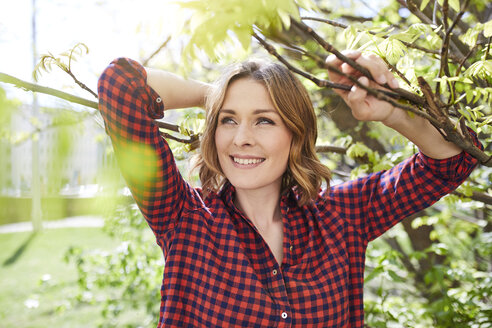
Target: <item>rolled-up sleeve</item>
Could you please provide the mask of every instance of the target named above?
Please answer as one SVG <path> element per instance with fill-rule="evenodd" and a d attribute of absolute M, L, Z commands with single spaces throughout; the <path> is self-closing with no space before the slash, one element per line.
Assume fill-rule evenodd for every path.
<path fill-rule="evenodd" d="M 174 158 L 168 144 L 161 136 L 157 125 L 154 119 L 163 117 L 164 109 L 164 101 L 146 82 L 146 71 L 138 62 L 126 58 L 117 58 L 103 72 L 98 82 L 99 109 L 105 122 L 106 131 L 111 139 L 119 166 L 136 202 L 151 228 L 157 237 L 172 229 L 179 218 L 183 203 L 190 199 L 189 194 L 193 192 L 192 188 L 185 182 L 177 168 Z"/>
<path fill-rule="evenodd" d="M 478 161 L 468 153 L 463 152 L 447 159 L 433 159 L 420 152 L 387 171 L 377 172 L 356 180 L 334 186 L 329 190 L 328 199 L 337 212 L 352 224 L 365 240 L 369 241 L 376 238 L 406 217 L 430 206 L 444 196 L 455 190 L 471 173 L 476 166 Z M 472 131 L 472 137 L 476 145 L 483 149 L 476 136 Z"/>

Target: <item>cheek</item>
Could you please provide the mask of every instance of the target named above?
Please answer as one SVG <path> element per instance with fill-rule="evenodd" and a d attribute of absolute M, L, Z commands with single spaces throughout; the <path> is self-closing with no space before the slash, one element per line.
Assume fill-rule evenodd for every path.
<path fill-rule="evenodd" d="M 291 147 L 292 139 L 292 134 L 289 132 L 285 132 L 284 134 L 271 139 L 275 141 L 272 146 L 272 149 L 276 149 L 278 151 L 278 155 L 287 162 L 289 157 Z"/>
<path fill-rule="evenodd" d="M 220 153 L 225 149 L 227 142 L 227 137 L 225 133 L 219 128 L 217 128 L 215 132 L 214 142 L 215 142 L 216 149 L 220 160 Z"/>

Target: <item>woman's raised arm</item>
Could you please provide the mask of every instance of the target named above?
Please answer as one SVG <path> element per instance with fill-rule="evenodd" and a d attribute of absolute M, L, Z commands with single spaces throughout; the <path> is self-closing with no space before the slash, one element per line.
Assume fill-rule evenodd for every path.
<path fill-rule="evenodd" d="M 119 166 L 136 202 L 157 238 L 158 243 L 163 240 L 162 235 L 172 231 L 179 220 L 182 209 L 187 205 L 193 207 L 200 198 L 197 191 L 182 178 L 168 144 L 161 136 L 155 120 L 164 116 L 164 108 L 173 107 L 200 105 L 203 101 L 205 85 L 196 82 L 183 80 L 176 76 L 165 73 L 152 73 L 150 79 L 156 90 L 147 83 L 147 72 L 139 63 L 127 58 L 117 58 L 105 69 L 98 82 L 99 110 L 105 122 L 106 131 L 111 139 Z"/>
<path fill-rule="evenodd" d="M 189 79 L 185 79 L 175 74 L 162 70 L 149 68 L 145 68 L 147 73 L 147 83 L 152 88 L 164 99 L 165 99 L 166 109 L 172 109 L 192 107 L 203 107 L 204 105 L 206 95 L 210 86 L 209 84 Z"/>

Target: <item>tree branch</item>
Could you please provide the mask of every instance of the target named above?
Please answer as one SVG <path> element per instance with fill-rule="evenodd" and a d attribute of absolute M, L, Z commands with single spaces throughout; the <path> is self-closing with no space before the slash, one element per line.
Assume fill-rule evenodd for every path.
<path fill-rule="evenodd" d="M 291 19 L 292 24 L 296 26 L 303 31 L 308 34 L 312 36 L 315 41 L 327 51 L 334 54 L 338 58 L 344 62 L 348 64 L 358 71 L 363 75 L 374 81 L 374 79 L 370 73 L 369 70 L 355 62 L 355 61 L 345 56 L 339 51 L 315 32 L 312 28 L 308 26 L 301 22 L 298 22 L 293 19 Z M 419 96 L 400 88 L 398 89 L 392 89 L 395 92 L 403 98 L 417 104 L 425 104 L 425 99 Z M 384 88 L 391 89 L 391 87 L 385 83 Z"/>
<path fill-rule="evenodd" d="M 343 15 L 338 16 L 349 21 L 364 22 L 370 21 L 374 18 L 369 17 L 365 17 L 350 15 L 343 14 Z M 333 12 L 332 10 L 325 8 L 323 8 L 319 7 L 321 12 L 325 13 L 326 14 L 332 14 Z"/>
<path fill-rule="evenodd" d="M 0 82 L 11 84 L 15 86 L 23 89 L 27 91 L 31 91 L 50 95 L 78 104 L 95 109 L 98 109 L 98 103 L 94 101 L 89 100 L 54 89 L 36 84 L 24 81 L 7 74 L 0 73 Z"/>
<path fill-rule="evenodd" d="M 439 99 L 433 94 L 429 85 L 422 76 L 417 78 L 422 91 L 429 104 L 428 109 L 433 118 L 438 121 L 438 124 L 434 125 L 441 133 L 440 128 L 444 131 L 443 135 L 446 140 L 452 142 L 480 161 L 482 165 L 492 167 L 492 156 L 488 156 L 485 152 L 479 149 L 472 141 L 467 130 L 463 130 L 463 135 L 455 129 L 455 124 L 450 121 L 446 114 L 441 111 L 442 105 Z"/>
<path fill-rule="evenodd" d="M 46 94 L 74 103 L 98 110 L 98 103 L 87 99 L 83 98 L 61 91 L 55 89 L 24 81 L 10 75 L 6 74 L 0 72 L 0 82 L 8 83 L 25 90 L 35 92 Z M 176 132 L 180 132 L 179 126 L 172 124 L 160 121 L 156 121 L 156 124 L 161 128 Z M 194 136 L 192 135 L 190 139 Z"/>
<path fill-rule="evenodd" d="M 274 47 L 267 42 L 255 33 L 253 33 L 253 37 L 272 55 L 285 65 L 288 69 L 295 73 L 300 75 L 310 80 L 320 87 L 324 87 L 335 88 L 344 90 L 349 91 L 351 87 L 347 85 L 342 84 L 334 83 L 330 81 L 322 79 L 319 79 L 313 75 L 307 72 L 301 70 L 295 67 L 291 64 L 276 51 Z"/>
<path fill-rule="evenodd" d="M 326 68 L 349 79 L 354 84 L 364 89 L 371 95 L 381 100 L 387 101 L 394 106 L 406 110 L 423 117 L 430 122 L 445 139 L 454 143 L 480 161 L 483 165 L 492 167 L 492 157 L 487 154 L 474 145 L 466 129 L 463 131 L 463 135 L 455 130 L 455 125 L 449 120 L 446 106 L 440 100 L 438 96 L 434 94 L 426 82 L 419 79 L 419 83 L 422 89 L 429 89 L 424 98 L 404 90 L 405 96 L 402 96 L 402 89 L 389 91 L 377 89 L 369 88 L 359 83 L 357 79 L 351 76 L 345 74 L 336 68 L 331 66 Z M 373 80 L 367 69 L 363 68 L 352 60 L 348 58 L 341 53 L 334 47 L 318 35 L 313 29 L 301 22 L 291 20 L 292 24 L 305 33 L 311 36 L 325 50 L 334 54 L 341 60 L 350 65 L 361 73 Z M 326 86 L 333 87 L 309 73 L 301 70 L 295 67 L 279 54 L 272 45 L 254 33 L 253 35 L 263 47 L 291 70 L 296 73 L 309 79 L 319 86 Z M 399 97 L 406 99 L 412 104 L 418 107 L 422 106 L 425 110 L 420 110 L 412 106 L 402 104 L 401 101 L 395 101 L 393 98 L 399 99 Z M 347 87 L 334 86 L 346 91 Z M 411 94 L 410 98 L 407 94 Z"/>
<path fill-rule="evenodd" d="M 344 28 L 344 29 L 348 27 L 348 25 L 338 22 L 332 20 L 315 17 L 301 17 L 301 20 L 309 20 L 321 22 L 337 27 Z M 407 47 L 412 49 L 419 50 L 426 53 L 432 54 L 437 56 L 440 55 L 440 51 L 436 50 L 429 49 L 419 46 L 415 44 L 404 41 L 400 41 Z M 455 63 L 459 63 L 464 59 L 453 54 L 449 54 L 449 58 Z M 368 31 L 369 34 L 376 35 L 377 33 L 372 32 Z M 389 38 L 386 35 L 381 38 Z"/>
<path fill-rule="evenodd" d="M 164 48 L 165 48 L 167 44 L 168 44 L 171 39 L 171 36 L 168 36 L 168 37 L 150 56 L 146 59 L 142 61 L 142 66 L 147 66 L 149 61 L 155 56 Z"/>
<path fill-rule="evenodd" d="M 469 198 L 475 201 L 478 201 L 488 205 L 492 205 L 492 196 L 486 193 L 478 192 L 473 191 L 471 196 L 467 196 L 457 191 L 453 191 L 452 194 L 454 194 L 460 197 L 467 198 Z"/>
<path fill-rule="evenodd" d="M 423 22 L 430 25 L 441 25 L 434 22 L 420 10 L 413 0 L 397 0 L 400 4 L 406 7 L 413 14 L 417 17 Z M 452 40 L 450 44 L 453 49 L 459 56 L 459 57 L 463 57 L 464 55 L 468 50 L 468 49 L 456 36 L 452 36 Z M 443 40 L 445 36 L 444 31 L 440 30 L 438 33 Z"/>
<path fill-rule="evenodd" d="M 319 145 L 321 146 L 316 146 L 316 152 L 319 153 L 333 153 L 346 154 L 347 149 L 342 147 L 326 145 Z"/>

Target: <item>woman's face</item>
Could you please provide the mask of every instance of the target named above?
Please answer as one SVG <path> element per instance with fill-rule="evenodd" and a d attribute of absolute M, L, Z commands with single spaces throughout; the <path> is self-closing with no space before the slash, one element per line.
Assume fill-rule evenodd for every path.
<path fill-rule="evenodd" d="M 264 85 L 252 79 L 242 78 L 231 83 L 226 92 L 223 105 L 219 112 L 215 140 L 220 165 L 225 176 L 237 190 L 261 190 L 279 193 L 281 187 L 282 177 L 287 167 L 292 135 L 276 110 Z"/>

